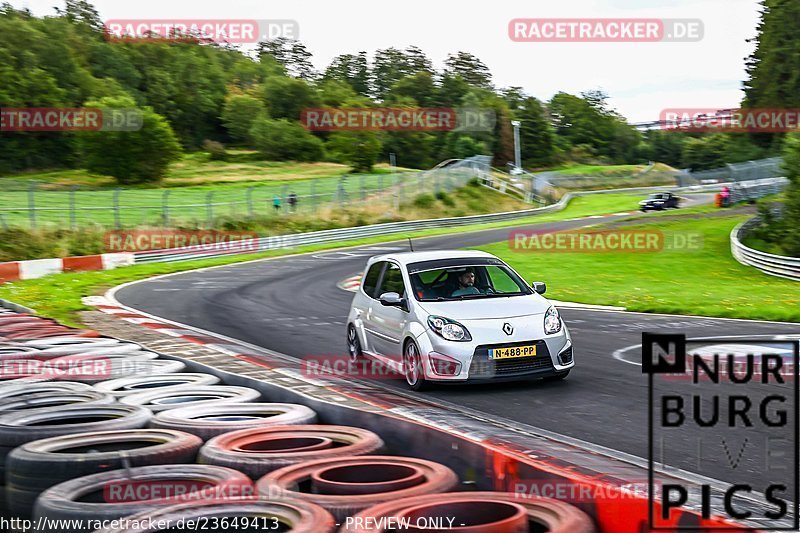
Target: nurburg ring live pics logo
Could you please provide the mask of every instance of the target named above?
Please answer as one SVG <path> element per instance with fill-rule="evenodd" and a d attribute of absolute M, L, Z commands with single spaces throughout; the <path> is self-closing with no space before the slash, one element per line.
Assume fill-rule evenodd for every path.
<path fill-rule="evenodd" d="M 648 375 L 648 477 L 649 523 L 651 530 L 714 531 L 751 529 L 781 531 L 798 531 L 798 486 L 800 479 L 798 441 L 798 341 L 779 338 L 728 338 L 687 340 L 684 335 L 642 333 L 642 372 Z"/>

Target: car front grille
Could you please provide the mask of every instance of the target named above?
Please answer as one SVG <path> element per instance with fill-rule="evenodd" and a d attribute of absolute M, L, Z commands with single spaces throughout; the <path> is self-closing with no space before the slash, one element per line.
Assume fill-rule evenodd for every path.
<path fill-rule="evenodd" d="M 529 341 L 490 345 L 481 345 L 475 349 L 469 371 L 469 379 L 481 379 L 497 377 L 508 377 L 543 372 L 554 369 L 548 348 L 544 340 L 534 341 Z M 490 359 L 488 354 L 490 349 L 532 345 L 536 344 L 536 356 L 494 360 Z"/>

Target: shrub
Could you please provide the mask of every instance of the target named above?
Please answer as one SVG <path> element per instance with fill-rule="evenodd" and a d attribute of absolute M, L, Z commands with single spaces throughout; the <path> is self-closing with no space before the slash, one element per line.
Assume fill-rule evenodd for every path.
<path fill-rule="evenodd" d="M 265 159 L 270 160 L 318 161 L 322 159 L 324 154 L 322 141 L 306 130 L 300 124 L 284 119 L 270 119 L 263 114 L 254 121 L 250 132 L 253 144 Z"/>
<path fill-rule="evenodd" d="M 141 108 L 141 128 L 136 131 L 83 131 L 78 134 L 79 144 L 85 166 L 90 172 L 114 177 L 121 184 L 136 184 L 154 182 L 161 180 L 169 164 L 179 158 L 181 149 L 176 136 L 166 119 L 149 108 Z M 110 108 L 136 108 L 133 100 L 127 97 L 108 97 L 96 102 L 87 102 L 85 107 Z"/>
<path fill-rule="evenodd" d="M 203 143 L 202 147 L 204 151 L 208 152 L 211 160 L 215 160 L 222 161 L 226 160 L 227 156 L 226 150 L 223 144 L 216 141 L 206 139 Z"/>

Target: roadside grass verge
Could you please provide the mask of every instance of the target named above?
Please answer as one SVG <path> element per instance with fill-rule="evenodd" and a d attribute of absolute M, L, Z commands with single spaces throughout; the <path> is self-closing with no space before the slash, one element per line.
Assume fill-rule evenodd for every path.
<path fill-rule="evenodd" d="M 653 230 L 702 234 L 702 248 L 696 251 L 672 250 L 653 253 L 542 253 L 511 250 L 507 241 L 477 248 L 497 255 L 505 260 L 529 281 L 542 280 L 548 283 L 548 296 L 558 300 L 595 304 L 622 306 L 632 311 L 800 322 L 800 283 L 766 275 L 756 269 L 739 264 L 730 254 L 729 234 L 732 228 L 747 217 L 742 215 L 707 218 L 662 221 L 623 226 L 625 230 Z"/>
<path fill-rule="evenodd" d="M 479 214 L 530 209 L 531 205 L 503 194 L 481 187 L 474 183 L 449 192 L 419 194 L 400 205 L 398 210 L 394 210 L 391 193 L 374 195 L 357 207 L 321 206 L 312 212 L 285 213 L 281 215 L 249 217 L 245 215 L 217 217 L 213 226 L 218 230 L 255 232 L 261 236 L 268 236 L 361 226 L 370 224 L 434 218 L 456 217 L 468 214 Z M 47 228 L 34 231 L 18 228 L 0 229 L 0 262 L 9 261 L 97 254 L 112 250 L 105 249 L 103 228 L 90 226 L 79 230 L 60 228 Z M 181 224 L 177 229 L 193 230 L 206 225 Z"/>
<path fill-rule="evenodd" d="M 81 302 L 81 297 L 100 294 L 113 286 L 158 275 L 265 258 L 298 254 L 316 251 L 386 242 L 390 240 L 402 241 L 407 237 L 415 238 L 505 227 L 522 226 L 610 213 L 627 209 L 630 204 L 635 204 L 636 195 L 616 193 L 575 198 L 563 211 L 531 216 L 509 221 L 486 224 L 477 224 L 452 228 L 443 228 L 361 239 L 344 242 L 302 247 L 290 250 L 282 249 L 240 256 L 195 260 L 177 263 L 164 263 L 137 265 L 106 271 L 56 274 L 42 278 L 22 281 L 0 285 L 0 297 L 34 309 L 41 315 L 54 318 L 66 324 L 80 326 L 79 312 L 90 308 Z"/>
<path fill-rule="evenodd" d="M 207 152 L 195 152 L 187 153 L 168 167 L 166 175 L 162 181 L 153 185 L 145 185 L 140 188 L 180 187 L 204 185 L 251 185 L 262 182 L 288 182 L 324 178 L 338 178 L 351 173 L 349 165 L 329 162 L 315 162 L 307 163 L 299 162 L 267 161 L 260 158 L 257 152 L 249 150 L 233 149 L 227 151 L 228 157 L 222 161 L 211 160 Z M 43 187 L 68 187 L 73 185 L 100 188 L 116 188 L 117 184 L 113 177 L 93 174 L 84 169 L 60 169 L 26 172 L 0 176 L 0 185 L 3 181 L 26 182 L 40 182 Z M 379 164 L 374 167 L 373 174 L 387 174 L 393 172 L 388 164 Z M 401 173 L 412 169 L 397 168 Z"/>

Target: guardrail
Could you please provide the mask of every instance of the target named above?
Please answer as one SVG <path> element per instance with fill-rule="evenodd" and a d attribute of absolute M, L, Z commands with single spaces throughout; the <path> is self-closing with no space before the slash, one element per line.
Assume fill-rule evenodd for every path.
<path fill-rule="evenodd" d="M 800 258 L 790 257 L 771 254 L 747 247 L 741 241 L 747 234 L 760 220 L 756 217 L 736 226 L 730 234 L 731 251 L 733 256 L 739 263 L 756 268 L 769 275 L 800 281 Z"/>
<path fill-rule="evenodd" d="M 544 207 L 508 212 L 479 215 L 387 223 L 347 228 L 264 237 L 257 240 L 257 246 L 247 246 L 247 253 L 253 253 L 281 248 L 286 248 L 335 242 L 342 242 L 367 237 L 382 236 L 428 229 L 455 227 L 481 223 L 490 223 L 518 219 L 563 210 L 574 197 L 597 194 L 660 191 L 665 187 L 641 187 L 639 188 L 617 189 L 568 193 L 556 203 Z M 174 262 L 229 255 L 242 254 L 242 247 L 232 246 L 229 242 L 209 245 L 138 252 L 134 254 L 136 263 Z M 672 189 L 676 192 L 700 192 L 718 190 L 723 183 Z"/>

